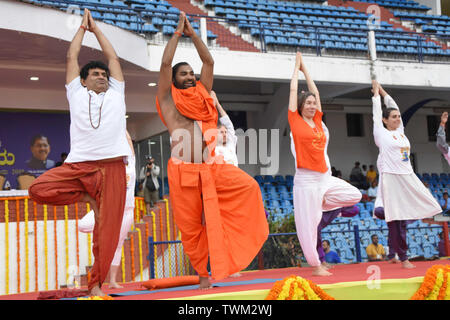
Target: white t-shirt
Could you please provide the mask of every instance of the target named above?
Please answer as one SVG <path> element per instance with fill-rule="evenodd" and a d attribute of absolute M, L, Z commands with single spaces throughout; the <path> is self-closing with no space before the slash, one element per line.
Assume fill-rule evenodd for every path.
<path fill-rule="evenodd" d="M 227 131 L 227 141 L 225 146 L 221 145 L 216 146 L 215 150 L 215 154 L 223 156 L 225 164 L 226 163 L 232 164 L 238 167 L 238 161 L 236 152 L 237 138 L 233 125 L 228 115 L 225 115 L 219 119 L 220 123 L 226 127 Z"/>
<path fill-rule="evenodd" d="M 377 185 L 375 188 L 371 187 L 368 189 L 367 194 L 370 197 L 375 197 L 376 199 L 378 187 Z"/>
<path fill-rule="evenodd" d="M 372 97 L 373 107 L 373 117 L 374 127 L 373 131 L 375 142 L 379 149 L 379 156 L 377 162 L 379 173 L 406 174 L 411 174 L 413 171 L 410 161 L 410 143 L 404 132 L 404 127 L 402 121 L 398 129 L 391 131 L 387 129 L 383 126 L 381 100 L 380 96 Z M 392 108 L 399 109 L 394 100 L 387 94 L 384 99 L 386 106 Z"/>
<path fill-rule="evenodd" d="M 322 125 L 324 133 L 326 138 L 326 142 L 324 150 L 324 155 L 326 163 L 328 170 L 326 173 L 326 174 L 331 175 L 331 166 L 329 158 L 327 152 L 327 150 L 329 142 L 329 131 L 325 124 L 322 121 Z M 293 155 L 296 164 L 296 151 L 294 142 L 292 134 L 292 132 L 290 133 L 291 143 L 291 152 Z M 297 172 L 299 168 L 296 168 L 296 170 Z"/>
<path fill-rule="evenodd" d="M 121 156 L 125 156 L 129 154 L 129 146 L 126 137 L 126 120 L 125 116 L 126 112 L 125 97 L 124 93 L 125 89 L 125 83 L 110 77 L 108 90 L 97 95 L 94 91 L 89 90 L 81 85 L 80 77 L 78 77 L 66 86 L 70 110 L 70 141 L 71 145 L 69 154 L 66 160 L 69 163 L 90 161 L 113 158 Z M 91 109 L 89 113 L 89 100 L 91 100 Z"/>

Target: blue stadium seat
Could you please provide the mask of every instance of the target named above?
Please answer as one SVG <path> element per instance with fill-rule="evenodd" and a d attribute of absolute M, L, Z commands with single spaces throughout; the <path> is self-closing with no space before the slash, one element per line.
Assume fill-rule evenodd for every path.
<path fill-rule="evenodd" d="M 257 175 L 255 176 L 254 177 L 254 178 L 258 183 L 259 184 L 261 185 L 264 184 L 264 179 L 261 175 Z"/>
<path fill-rule="evenodd" d="M 164 24 L 162 31 L 164 35 L 173 35 L 174 31 L 175 33 L 175 28 L 171 26 L 165 25 Z M 152 25 L 153 27 L 153 24 Z"/>

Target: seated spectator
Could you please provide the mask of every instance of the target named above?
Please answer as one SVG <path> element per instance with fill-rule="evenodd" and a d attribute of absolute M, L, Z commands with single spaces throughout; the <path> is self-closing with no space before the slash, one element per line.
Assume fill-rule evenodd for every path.
<path fill-rule="evenodd" d="M 368 171 L 367 170 L 367 165 L 363 164 L 365 165 L 362 165 L 362 173 L 365 178 L 366 176 Z"/>
<path fill-rule="evenodd" d="M 445 248 L 445 241 L 443 232 L 442 231 L 439 235 L 440 240 L 438 244 L 439 257 L 443 257 L 447 256 Z"/>
<path fill-rule="evenodd" d="M 448 193 L 446 192 L 445 191 L 442 195 L 443 197 L 444 198 L 439 201 L 441 207 L 444 212 L 448 210 L 449 208 L 450 210 L 450 204 L 448 200 Z"/>
<path fill-rule="evenodd" d="M 370 185 L 377 177 L 377 173 L 375 169 L 374 165 L 370 165 L 369 168 L 369 169 L 366 175 L 367 180 Z"/>
<path fill-rule="evenodd" d="M 378 187 L 378 184 L 376 180 L 373 180 L 369 189 L 368 190 L 367 194 L 371 202 L 372 201 L 375 199 L 376 199 Z"/>
<path fill-rule="evenodd" d="M 371 235 L 372 243 L 367 246 L 366 251 L 368 258 L 369 261 L 380 261 L 385 260 L 386 256 L 384 248 L 381 244 L 378 243 L 378 236 L 374 234 L 375 235 Z"/>
<path fill-rule="evenodd" d="M 360 163 L 359 162 L 355 162 L 355 166 L 352 170 L 350 174 L 350 183 L 359 189 L 362 189 L 367 190 L 369 186 L 366 180 L 366 178 L 362 171 L 360 167 Z"/>
<path fill-rule="evenodd" d="M 334 251 L 331 251 L 330 246 L 330 242 L 327 240 L 323 240 L 322 245 L 323 248 L 325 253 L 325 261 L 328 263 L 336 264 L 341 262 L 339 255 Z"/>

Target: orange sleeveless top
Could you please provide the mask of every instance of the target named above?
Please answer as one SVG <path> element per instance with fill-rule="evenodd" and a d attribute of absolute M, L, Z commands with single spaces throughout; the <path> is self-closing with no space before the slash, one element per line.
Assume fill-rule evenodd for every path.
<path fill-rule="evenodd" d="M 314 116 L 313 120 L 316 126 L 314 129 L 301 117 L 297 111 L 294 112 L 289 110 L 288 113 L 288 119 L 294 142 L 296 153 L 297 168 L 303 168 L 319 172 L 324 173 L 328 170 L 325 159 L 324 151 L 326 143 L 326 137 L 322 125 L 322 119 L 323 113 L 317 110 Z"/>

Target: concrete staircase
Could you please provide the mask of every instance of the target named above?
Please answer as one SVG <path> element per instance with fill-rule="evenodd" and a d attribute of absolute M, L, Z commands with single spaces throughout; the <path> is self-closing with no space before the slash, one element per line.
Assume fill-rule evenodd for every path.
<path fill-rule="evenodd" d="M 244 40 L 239 36 L 235 35 L 226 28 L 215 21 L 207 20 L 207 29 L 214 33 L 217 37 L 216 41 L 219 46 L 227 48 L 230 50 L 239 51 L 260 52 L 260 50 L 250 43 Z M 208 12 L 205 12 L 198 7 L 191 4 L 190 0 L 167 0 L 171 5 L 179 9 L 189 15 L 190 14 L 202 15 L 206 16 Z"/>

